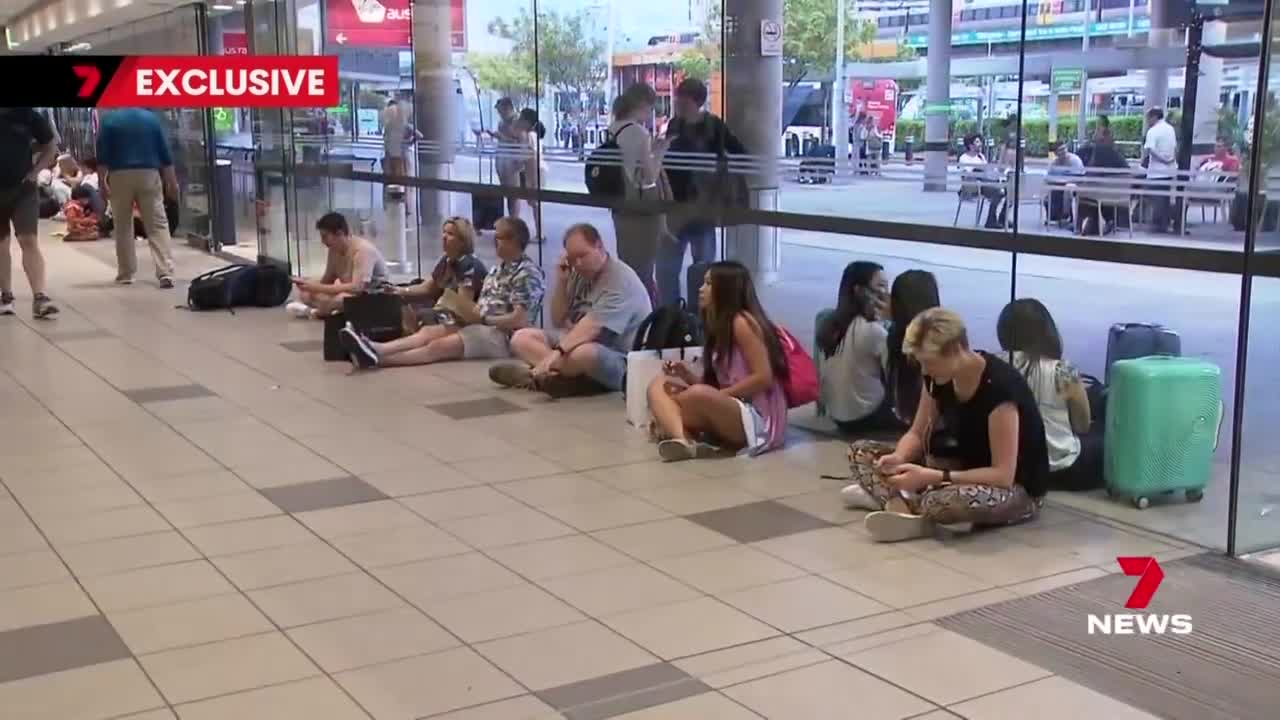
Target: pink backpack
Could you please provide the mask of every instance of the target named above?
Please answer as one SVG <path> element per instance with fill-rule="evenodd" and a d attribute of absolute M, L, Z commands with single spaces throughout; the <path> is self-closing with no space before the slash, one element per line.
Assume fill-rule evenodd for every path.
<path fill-rule="evenodd" d="M 789 408 L 794 408 L 814 402 L 818 399 L 819 385 L 817 369 L 814 361 L 791 333 L 781 326 L 777 326 L 778 335 L 787 364 L 789 376 L 782 384 Z"/>

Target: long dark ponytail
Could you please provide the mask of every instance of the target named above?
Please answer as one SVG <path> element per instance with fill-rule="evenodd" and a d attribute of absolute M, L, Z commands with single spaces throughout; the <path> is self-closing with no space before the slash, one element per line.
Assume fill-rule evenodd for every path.
<path fill-rule="evenodd" d="M 715 365 L 729 357 L 733 351 L 733 323 L 739 314 L 746 314 L 759 326 L 768 355 L 772 373 L 777 380 L 789 377 L 787 361 L 775 326 L 767 315 L 758 299 L 750 272 L 743 264 L 735 261 L 721 261 L 710 264 L 708 270 L 711 298 L 711 306 L 702 308 L 702 315 L 706 331 L 703 357 L 704 383 L 717 387 Z"/>
<path fill-rule="evenodd" d="M 893 394 L 893 408 L 898 418 L 907 421 L 914 416 L 919 401 L 922 379 L 919 367 L 902 353 L 902 346 L 906 330 L 911 321 L 921 312 L 941 305 L 936 279 L 930 272 L 914 269 L 900 274 L 893 282 L 890 297 L 892 324 L 887 342 L 888 358 L 888 388 Z"/>
<path fill-rule="evenodd" d="M 837 351 L 850 325 L 857 316 L 871 320 L 874 303 L 871 285 L 876 274 L 883 271 L 883 266 L 869 261 L 855 261 L 848 264 L 843 273 L 839 289 L 836 309 L 817 330 L 817 348 L 827 357 L 833 356 Z"/>

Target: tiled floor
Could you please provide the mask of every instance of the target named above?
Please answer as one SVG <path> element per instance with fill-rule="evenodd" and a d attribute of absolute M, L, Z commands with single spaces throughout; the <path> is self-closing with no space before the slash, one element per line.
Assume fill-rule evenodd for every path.
<path fill-rule="evenodd" d="M 818 477 L 843 470 L 844 446 L 797 432 L 787 450 L 757 459 L 661 465 L 643 435 L 626 427 L 617 397 L 554 402 L 491 387 L 483 365 L 458 364 L 348 376 L 347 366 L 320 362 L 317 324 L 290 320 L 279 310 L 196 314 L 174 309 L 179 296 L 147 286 L 111 287 L 109 266 L 51 243 L 48 262 L 64 312 L 55 323 L 0 317 L 0 481 L 0 716 L 56 720 L 269 718 L 273 720 L 603 718 L 642 720 L 769 718 L 975 718 L 1074 717 L 1138 718 L 1143 714 L 1053 674 L 938 627 L 931 621 L 959 611 L 1110 573 L 1116 554 L 1185 555 L 1187 547 L 1052 506 L 1037 525 L 981 536 L 873 546 L 838 500 L 839 482 Z M 212 262 L 196 253 L 179 251 L 179 275 L 188 278 Z"/>

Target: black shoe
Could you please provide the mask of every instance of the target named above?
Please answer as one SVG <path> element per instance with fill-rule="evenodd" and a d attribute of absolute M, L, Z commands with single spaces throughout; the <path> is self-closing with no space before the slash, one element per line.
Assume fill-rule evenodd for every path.
<path fill-rule="evenodd" d="M 567 377 L 554 372 L 535 380 L 536 389 L 540 390 L 554 399 L 597 395 L 607 393 L 608 389 L 589 377 L 583 376 Z"/>
<path fill-rule="evenodd" d="M 339 330 L 338 337 L 340 343 L 357 369 L 365 369 L 376 367 L 379 363 L 379 356 L 369 344 L 367 340 L 358 333 L 351 324 L 347 323 L 344 327 Z"/>
<path fill-rule="evenodd" d="M 159 287 L 162 289 L 172 289 L 174 286 L 174 280 L 170 277 L 167 276 L 159 278 Z"/>
<path fill-rule="evenodd" d="M 50 318 L 58 313 L 59 309 L 45 293 L 39 293 L 34 296 L 33 301 L 33 317 L 40 319 Z"/>

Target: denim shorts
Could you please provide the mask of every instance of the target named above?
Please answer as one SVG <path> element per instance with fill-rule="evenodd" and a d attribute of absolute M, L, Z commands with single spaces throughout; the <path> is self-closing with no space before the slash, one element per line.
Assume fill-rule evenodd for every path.
<path fill-rule="evenodd" d="M 596 343 L 597 351 L 597 362 L 586 374 L 592 379 L 609 390 L 622 391 L 626 372 L 627 354 L 607 345 Z M 554 329 L 543 330 L 548 345 L 555 346 L 562 339 L 564 332 Z"/>

